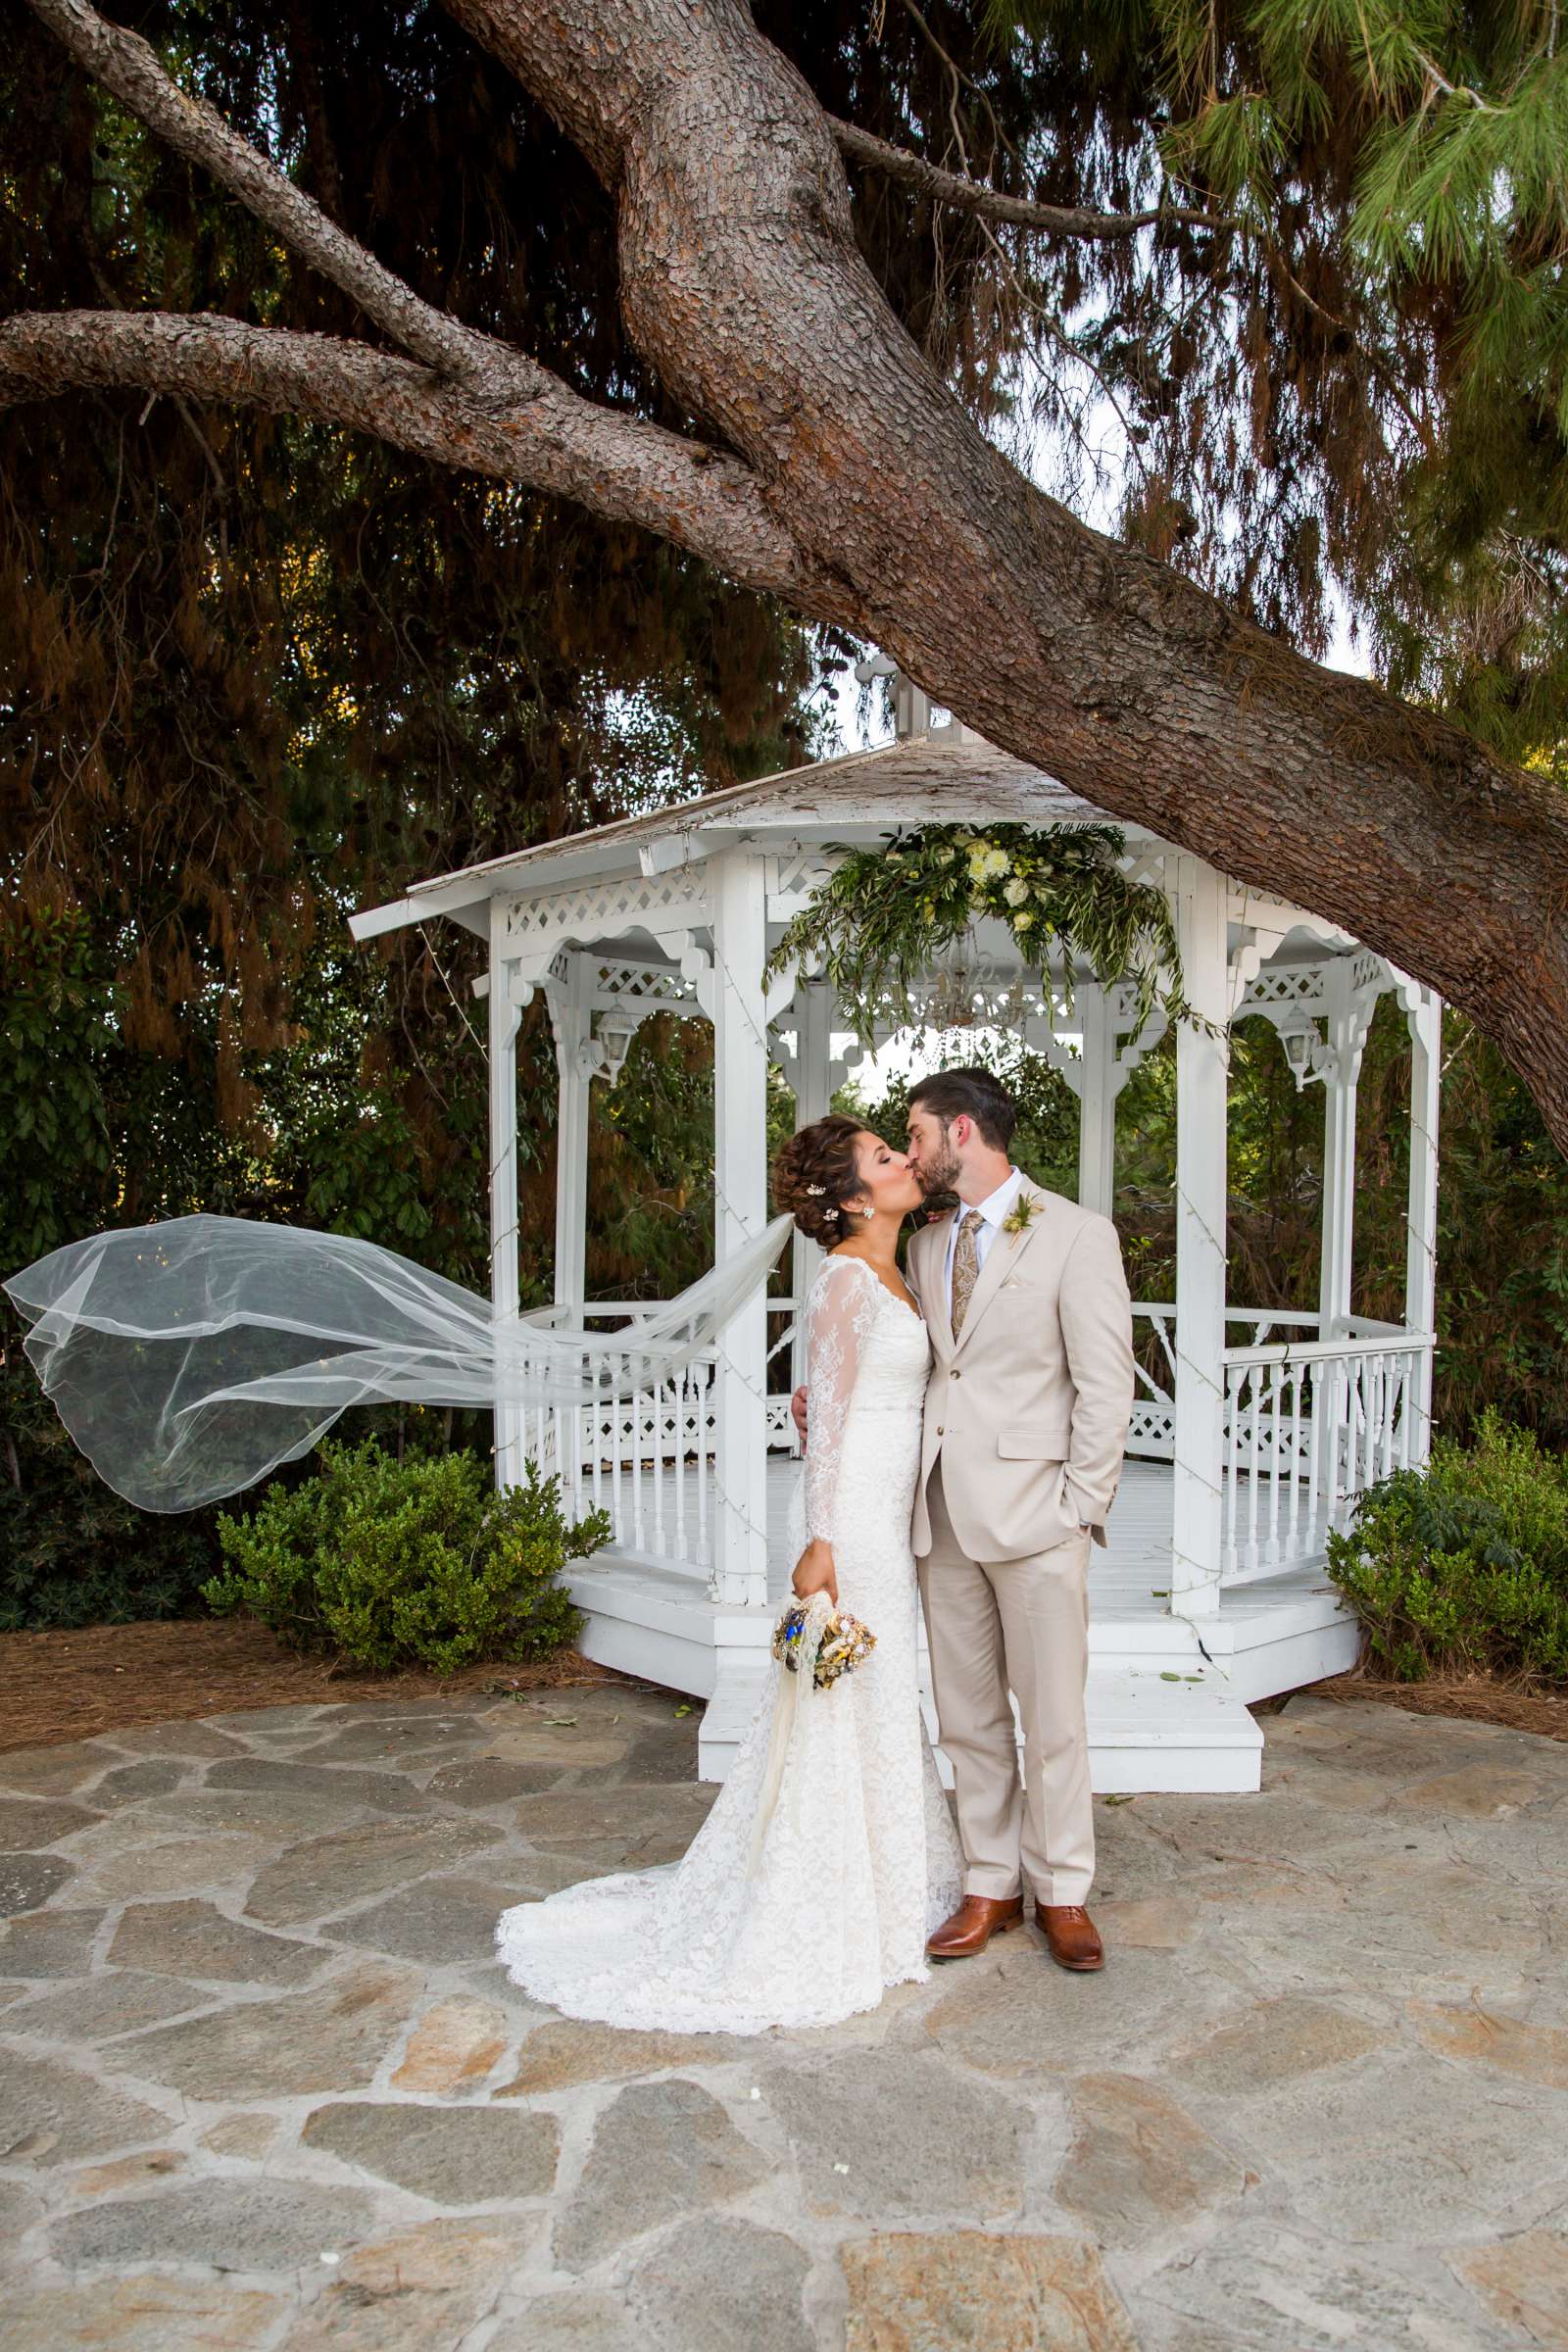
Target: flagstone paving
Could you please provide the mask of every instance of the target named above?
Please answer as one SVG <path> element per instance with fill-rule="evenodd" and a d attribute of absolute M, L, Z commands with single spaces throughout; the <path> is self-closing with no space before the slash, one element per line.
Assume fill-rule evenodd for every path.
<path fill-rule="evenodd" d="M 525 1696 L 272 1708 L 0 1758 L 0 2343 L 7 2352 L 1503 2352 L 1568 2344 L 1568 1746 L 1503 1730 L 1302 1697 L 1269 1720 L 1262 1793 L 1101 1803 L 1098 1909 L 1111 1960 L 1098 1979 L 1063 1975 L 1030 1928 L 834 2029 L 745 2037 L 629 2032 L 564 2021 L 511 1986 L 490 1951 L 496 1913 L 580 1877 L 678 1856 L 715 1793 L 695 1781 L 697 1719 L 668 1694 L 627 1684 Z"/>

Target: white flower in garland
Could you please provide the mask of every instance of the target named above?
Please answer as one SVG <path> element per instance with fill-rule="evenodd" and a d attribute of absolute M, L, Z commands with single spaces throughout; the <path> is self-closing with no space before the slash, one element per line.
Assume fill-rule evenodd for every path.
<path fill-rule="evenodd" d="M 1029 828 L 1008 822 L 991 830 L 934 825 L 905 833 L 873 850 L 843 848 L 828 879 L 790 921 L 766 964 L 768 976 L 789 966 L 819 973 L 835 987 L 842 1011 L 867 1040 L 891 1010 L 909 1016 L 911 982 L 965 963 L 975 919 L 987 913 L 1004 916 L 1027 967 L 1058 953 L 1068 1007 L 1074 967 L 1088 966 L 1102 985 L 1132 984 L 1139 1024 L 1158 1006 L 1171 1019 L 1198 1021 L 1182 990 L 1180 960 L 1169 906 L 1157 887 L 1129 879 L 1121 866 L 1126 838 L 1110 825 Z"/>

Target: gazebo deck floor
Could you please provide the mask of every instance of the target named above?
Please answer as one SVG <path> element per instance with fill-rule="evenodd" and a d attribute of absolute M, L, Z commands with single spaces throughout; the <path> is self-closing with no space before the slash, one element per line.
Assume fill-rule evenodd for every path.
<path fill-rule="evenodd" d="M 1092 1767 L 1098 1790 L 1255 1789 L 1262 1740 L 1246 1704 L 1345 1669 L 1355 1660 L 1357 1637 L 1316 1556 L 1223 1589 L 1217 1609 L 1193 1620 L 1169 1612 L 1173 1471 L 1165 1463 L 1129 1460 L 1107 1527 L 1108 1544 L 1092 1551 L 1089 1706 Z M 768 1604 L 766 1610 L 724 1609 L 709 1595 L 704 1562 L 658 1560 L 632 1549 L 601 1552 L 567 1579 L 589 1622 L 579 1646 L 591 1657 L 697 1696 L 711 1697 L 702 1740 L 704 1777 L 722 1778 L 769 1668 L 767 1642 L 795 1563 L 789 1541 L 789 1499 L 797 1466 L 780 1455 L 768 1464 Z M 673 1474 L 665 1474 L 662 1515 L 673 1523 Z M 935 1737 L 922 1627 L 921 1654 L 927 1717 Z M 735 1672 L 715 1690 L 715 1660 L 722 1651 Z M 688 1490 L 685 1520 L 696 1544 L 695 1500 Z"/>

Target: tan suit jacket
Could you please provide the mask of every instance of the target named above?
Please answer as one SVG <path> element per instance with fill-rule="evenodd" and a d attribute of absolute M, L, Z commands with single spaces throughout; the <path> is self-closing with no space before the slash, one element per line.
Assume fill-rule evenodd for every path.
<path fill-rule="evenodd" d="M 957 1343 L 953 1337 L 943 1279 L 950 1218 L 936 1218 L 913 1238 L 906 1274 L 928 1324 L 935 1355 L 925 1402 L 922 1460 L 913 1508 L 912 1543 L 917 1556 L 930 1552 L 932 1541 L 926 1490 L 933 1468 L 941 1461 L 943 1494 L 955 1534 L 970 1559 L 1019 1559 L 1069 1540 L 1087 1523 L 1103 1545 L 1105 1517 L 1119 1482 L 1134 1391 L 1130 1302 L 1117 1235 L 1111 1221 L 1024 1179 L 1021 1195 L 1035 1209 L 1023 1231 L 998 1233 L 985 1256 Z"/>

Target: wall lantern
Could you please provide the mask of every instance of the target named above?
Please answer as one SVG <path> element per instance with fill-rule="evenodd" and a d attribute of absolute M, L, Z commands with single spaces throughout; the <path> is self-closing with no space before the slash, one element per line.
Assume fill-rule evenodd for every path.
<path fill-rule="evenodd" d="M 1277 1025 L 1280 1042 L 1298 1093 L 1311 1080 L 1326 1079 L 1329 1057 L 1328 1049 L 1315 1021 L 1298 1006 L 1294 1006 Z"/>

